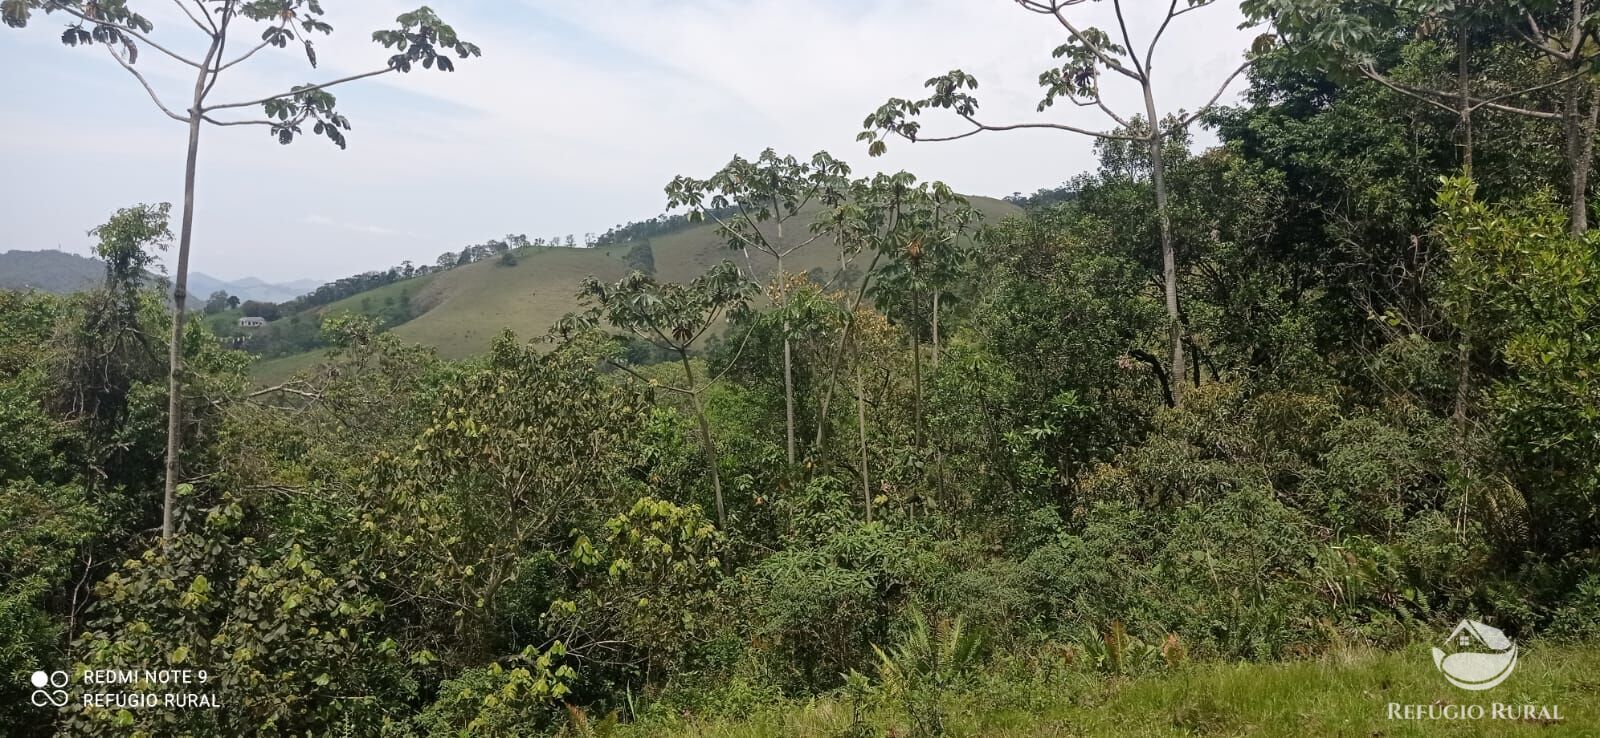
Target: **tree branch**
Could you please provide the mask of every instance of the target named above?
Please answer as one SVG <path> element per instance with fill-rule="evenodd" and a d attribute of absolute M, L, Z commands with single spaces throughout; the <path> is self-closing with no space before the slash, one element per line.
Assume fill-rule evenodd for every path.
<path fill-rule="evenodd" d="M 246 395 L 244 399 L 251 399 L 262 396 L 275 393 L 284 393 L 297 395 L 306 399 L 319 400 L 323 399 L 323 394 L 311 391 L 299 389 L 293 386 L 294 382 L 280 385 L 263 389 Z"/>
<path fill-rule="evenodd" d="M 210 35 L 214 35 L 217 29 L 214 27 L 209 28 L 199 20 L 199 19 L 182 0 L 173 0 L 175 5 L 190 19 L 199 30 Z M 204 10 L 203 5 L 200 9 Z"/>
<path fill-rule="evenodd" d="M 670 391 L 686 395 L 692 395 L 693 391 L 659 382 L 659 380 L 652 383 L 652 380 L 644 377 L 629 367 L 614 360 L 608 359 L 606 363 L 617 369 L 624 371 L 647 385 L 661 388 Z"/>
<path fill-rule="evenodd" d="M 150 40 L 148 36 L 132 28 L 108 21 L 95 19 L 65 5 L 56 5 L 68 14 L 85 22 L 112 28 L 136 39 L 164 54 L 180 62 L 197 69 L 202 68 L 201 64 L 180 55 Z"/>
<path fill-rule="evenodd" d="M 1553 81 L 1535 86 L 1512 91 L 1484 99 L 1477 104 L 1471 106 L 1468 110 L 1474 110 L 1486 104 L 1539 91 L 1564 84 L 1574 79 L 1588 74 L 1587 69 L 1581 69 L 1574 73 Z"/>
<path fill-rule="evenodd" d="M 1109 140 L 1142 141 L 1147 140 L 1142 137 L 1090 130 L 1062 124 L 1046 123 L 1027 123 L 1004 125 L 989 125 L 981 123 L 969 115 L 962 115 L 964 119 L 975 126 L 974 130 L 955 135 L 938 137 L 914 137 L 898 134 L 914 142 L 945 142 L 967 138 L 983 132 L 1002 131 L 1025 129 L 1046 129 L 1063 130 L 1080 134 Z"/>
<path fill-rule="evenodd" d="M 212 32 L 217 32 L 220 30 L 209 10 L 205 5 L 203 0 L 194 0 L 194 3 L 209 26 Z"/>
<path fill-rule="evenodd" d="M 1134 64 L 1136 70 L 1142 79 L 1148 79 L 1149 75 L 1148 70 L 1150 66 L 1141 63 L 1135 53 L 1123 12 L 1121 0 L 1112 0 L 1113 7 L 1130 61 Z"/>
<path fill-rule="evenodd" d="M 1237 77 L 1249 68 L 1250 64 L 1247 60 L 1237 68 L 1223 82 L 1209 101 L 1195 112 L 1181 120 L 1178 128 L 1185 128 L 1196 120 L 1215 105 Z"/>
<path fill-rule="evenodd" d="M 247 60 L 272 43 L 268 40 L 264 40 L 239 57 L 218 67 L 218 72 L 222 71 Z M 281 31 L 286 28 L 288 20 L 286 19 L 278 24 L 278 30 Z"/>
<path fill-rule="evenodd" d="M 109 55 L 123 68 L 137 80 L 160 110 L 171 118 L 180 122 L 189 123 L 193 119 L 175 113 L 163 102 L 144 76 L 119 54 L 115 50 L 112 46 L 106 45 L 105 47 Z"/>
<path fill-rule="evenodd" d="M 1073 38 L 1083 44 L 1107 67 L 1133 80 L 1143 82 L 1143 76 L 1127 69 L 1124 65 L 1108 56 L 1099 46 L 1088 41 L 1079 30 L 1060 13 L 1064 5 L 1057 0 L 1053 0 L 1048 6 L 1035 0 L 1017 0 L 1018 4 L 1032 12 L 1052 16 L 1066 29 Z"/>
<path fill-rule="evenodd" d="M 219 80 L 221 69 L 220 65 L 228 41 L 228 32 L 234 13 L 234 0 L 228 0 L 223 7 L 220 28 L 217 34 L 213 36 L 214 48 L 208 55 L 206 65 L 211 68 L 209 79 L 199 95 L 196 104 L 198 108 L 208 96 Z"/>
<path fill-rule="evenodd" d="M 1430 96 L 1456 100 L 1461 100 L 1459 93 L 1445 93 L 1408 86 L 1394 81 L 1367 65 L 1358 66 L 1363 75 L 1395 91 L 1433 105 L 1454 114 L 1460 114 L 1459 110 L 1439 102 Z M 1541 119 L 1554 120 L 1560 119 L 1560 114 L 1523 108 L 1496 103 L 1486 100 L 1477 100 L 1469 96 L 1465 100 L 1475 109 L 1482 107 Z M 1508 95 L 1502 95 L 1493 99 L 1504 99 Z"/>
<path fill-rule="evenodd" d="M 391 67 L 386 67 L 382 69 L 371 71 L 295 90 L 293 90 L 246 102 L 218 104 L 204 108 L 204 112 L 234 108 L 249 107 L 263 104 L 270 101 L 289 97 L 308 92 L 330 88 L 339 85 L 396 71 Z"/>
<path fill-rule="evenodd" d="M 1129 356 L 1138 360 L 1148 365 L 1160 384 L 1166 405 L 1171 408 L 1176 406 L 1170 385 L 1169 377 L 1167 372 L 1158 359 L 1148 353 L 1141 350 L 1134 350 L 1129 352 Z"/>
<path fill-rule="evenodd" d="M 219 120 L 203 114 L 202 119 L 208 123 L 222 127 L 235 126 L 257 125 L 270 126 L 291 125 L 299 122 L 303 122 L 304 118 L 299 118 L 289 121 L 278 121 L 266 119 L 229 121 Z"/>

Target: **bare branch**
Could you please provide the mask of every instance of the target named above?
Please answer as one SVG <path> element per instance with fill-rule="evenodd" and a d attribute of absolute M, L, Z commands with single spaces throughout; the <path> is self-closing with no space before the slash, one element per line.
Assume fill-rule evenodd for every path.
<path fill-rule="evenodd" d="M 1026 123 L 1003 125 L 990 125 L 981 123 L 971 116 L 961 116 L 975 126 L 975 130 L 962 134 L 940 138 L 926 138 L 918 137 L 915 141 L 946 141 L 969 137 L 985 131 L 1000 131 L 1026 129 L 1051 129 L 1067 131 L 1109 140 L 1141 141 L 1146 140 L 1144 137 L 1084 129 L 1063 124 L 1049 123 Z"/>
<path fill-rule="evenodd" d="M 396 71 L 389 66 L 382 69 L 371 71 L 331 81 L 281 93 L 246 102 L 230 103 L 208 106 L 204 110 L 208 112 L 223 109 L 249 107 L 263 104 L 269 101 L 290 97 L 307 92 L 325 89 L 339 85 Z"/>
<path fill-rule="evenodd" d="M 1363 75 L 1395 91 L 1455 114 L 1459 114 L 1460 110 L 1440 102 L 1436 98 L 1460 100 L 1461 96 L 1457 93 L 1443 93 L 1436 91 L 1413 87 L 1396 82 L 1366 65 L 1358 67 Z M 1553 120 L 1560 119 L 1560 114 L 1507 105 L 1468 97 L 1467 102 L 1474 110 L 1481 107 L 1542 119 Z M 1494 99 L 1503 99 L 1509 96 L 1503 95 Z"/>
<path fill-rule="evenodd" d="M 749 340 L 755 329 L 753 324 L 747 329 L 739 347 L 724 367 L 721 372 L 714 376 L 709 378 L 704 386 L 708 388 L 713 385 L 729 372 L 738 362 Z"/>
<path fill-rule="evenodd" d="M 210 35 L 215 33 L 217 29 L 213 27 L 208 28 L 189 8 L 183 0 L 174 0 L 174 4 L 190 19 L 199 30 Z M 203 5 L 200 9 L 204 10 Z"/>
<path fill-rule="evenodd" d="M 241 126 L 254 125 L 271 126 L 288 125 L 292 122 L 278 121 L 267 119 L 243 120 L 231 121 L 219 120 L 203 114 L 202 119 L 208 123 L 219 126 Z"/>
<path fill-rule="evenodd" d="M 1505 93 L 1484 99 L 1471 106 L 1468 110 L 1474 110 L 1489 103 L 1535 92 L 1564 84 L 1589 73 L 1587 69 L 1581 69 L 1571 74 L 1550 82 Z"/>
<path fill-rule="evenodd" d="M 1214 106 L 1236 78 L 1250 67 L 1248 60 L 1242 64 L 1224 80 L 1210 100 L 1192 114 L 1186 117 L 1180 121 L 1178 128 L 1185 128 Z"/>
<path fill-rule="evenodd" d="M 219 27 L 211 13 L 202 0 L 193 0 L 200 13 L 213 32 L 220 31 Z"/>
<path fill-rule="evenodd" d="M 227 43 L 229 30 L 234 13 L 233 4 L 231 0 L 223 6 L 220 28 L 217 34 L 213 36 L 213 47 L 208 53 L 205 64 L 210 70 L 207 75 L 209 78 L 198 96 L 196 103 L 198 108 L 207 97 L 220 79 L 221 63 Z"/>
<path fill-rule="evenodd" d="M 1033 12 L 1052 16 L 1066 29 L 1073 38 L 1086 46 L 1107 67 L 1133 80 L 1144 82 L 1143 76 L 1128 69 L 1122 64 L 1108 55 L 1097 45 L 1088 41 L 1081 31 L 1061 14 L 1063 5 L 1053 0 L 1048 6 L 1034 0 L 1016 0 L 1021 6 Z"/>
<path fill-rule="evenodd" d="M 1097 95 L 1095 102 L 1099 109 L 1112 119 L 1116 123 L 1123 128 L 1132 128 L 1131 122 L 1111 110 Z"/>
<path fill-rule="evenodd" d="M 823 234 L 817 233 L 797 244 L 781 251 L 779 256 L 785 257 L 817 241 L 822 238 Z"/>
<path fill-rule="evenodd" d="M 677 393 L 687 395 L 693 394 L 693 391 L 659 382 L 659 380 L 651 380 L 641 375 L 626 365 L 612 360 L 608 359 L 606 363 L 615 368 L 625 372 L 632 376 L 639 381 L 651 386 L 659 387 L 666 390 Z"/>
<path fill-rule="evenodd" d="M 732 228 L 724 221 L 710 210 L 706 210 L 705 214 L 710 216 L 724 232 L 732 235 L 748 247 L 752 247 L 764 252 L 768 252 L 765 242 L 765 235 L 760 233 L 759 229 L 754 227 L 753 222 L 744 209 L 741 202 L 738 206 L 741 212 L 741 219 L 751 226 L 762 239 L 762 243 L 757 243 L 751 240 L 743 234 Z M 751 276 L 753 280 L 755 276 L 752 272 Z"/>
<path fill-rule="evenodd" d="M 1142 78 L 1148 78 L 1149 64 L 1142 64 L 1134 52 L 1134 47 L 1123 12 L 1121 0 L 1113 0 L 1112 3 L 1127 53 L 1136 70 Z"/>
<path fill-rule="evenodd" d="M 276 393 L 283 393 L 296 395 L 307 399 L 320 400 L 323 398 L 323 394 L 317 392 L 300 389 L 293 385 L 302 383 L 288 383 L 267 388 L 245 395 L 245 399 L 250 399 Z"/>
<path fill-rule="evenodd" d="M 1518 27 L 1515 32 L 1529 45 L 1546 55 L 1558 61 L 1567 62 L 1572 61 L 1572 54 L 1550 45 L 1542 40 L 1543 36 L 1542 32 L 1538 35 L 1532 35 Z"/>
<path fill-rule="evenodd" d="M 144 76 L 137 70 L 110 45 L 105 46 L 109 55 L 123 68 L 137 80 L 160 110 L 169 117 L 180 122 L 189 123 L 193 119 L 175 113 L 163 102 Z"/>
<path fill-rule="evenodd" d="M 247 60 L 271 44 L 269 40 L 264 40 L 237 58 L 218 67 L 217 71 L 222 71 Z M 287 18 L 278 24 L 278 30 L 283 30 L 287 24 Z"/>
<path fill-rule="evenodd" d="M 1153 36 L 1147 49 L 1145 57 L 1145 65 L 1147 69 L 1153 66 L 1153 56 L 1157 45 L 1174 18 L 1180 14 L 1177 10 L 1177 0 L 1170 0 L 1169 7 L 1165 18 Z M 1197 6 L 1190 6 L 1185 10 L 1191 10 Z"/>

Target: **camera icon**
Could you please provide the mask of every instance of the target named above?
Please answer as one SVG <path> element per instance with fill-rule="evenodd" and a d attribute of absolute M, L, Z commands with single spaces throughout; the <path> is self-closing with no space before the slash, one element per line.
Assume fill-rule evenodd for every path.
<path fill-rule="evenodd" d="M 31 697 L 31 703 L 37 707 L 53 706 L 58 707 L 65 706 L 69 700 L 68 694 L 64 688 L 70 683 L 70 677 L 65 671 L 46 672 L 41 670 L 33 673 L 30 680 L 35 689 Z"/>

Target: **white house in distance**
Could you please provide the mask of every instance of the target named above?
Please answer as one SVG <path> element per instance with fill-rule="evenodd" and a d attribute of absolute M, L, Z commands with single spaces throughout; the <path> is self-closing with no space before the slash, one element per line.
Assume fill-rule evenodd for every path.
<path fill-rule="evenodd" d="M 238 320 L 238 326 L 241 328 L 263 328 L 266 324 L 266 319 L 259 317 L 243 317 Z"/>

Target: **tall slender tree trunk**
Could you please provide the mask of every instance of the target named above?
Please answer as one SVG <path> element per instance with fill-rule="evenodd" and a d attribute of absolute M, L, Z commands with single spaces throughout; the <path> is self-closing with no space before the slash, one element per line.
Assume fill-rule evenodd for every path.
<path fill-rule="evenodd" d="M 788 462 L 794 464 L 797 456 L 795 406 L 792 365 L 792 348 L 789 336 L 790 324 L 786 317 L 783 323 L 783 329 L 785 333 L 783 344 L 784 377 L 785 391 L 786 435 L 786 446 Z"/>
<path fill-rule="evenodd" d="M 678 349 L 680 359 L 686 374 L 686 381 L 692 406 L 699 428 L 703 452 L 706 456 L 708 470 L 713 486 L 715 503 L 719 528 L 726 530 L 727 520 L 717 454 L 709 423 L 700 398 L 700 390 L 696 385 L 694 373 L 686 349 Z"/>
<path fill-rule="evenodd" d="M 1572 109 L 1569 116 L 1568 146 L 1571 163 L 1571 233 L 1575 236 L 1583 236 L 1588 231 L 1588 190 L 1592 172 L 1596 133 L 1600 123 L 1600 88 L 1585 80 L 1575 80 L 1572 84 L 1578 87 L 1570 97 Z"/>
<path fill-rule="evenodd" d="M 1462 150 L 1461 157 L 1464 176 L 1470 179 L 1473 175 L 1474 155 L 1474 133 L 1470 89 L 1470 70 L 1469 66 L 1470 38 L 1466 25 L 1463 23 L 1458 35 L 1458 90 L 1460 98 L 1460 123 L 1462 134 Z M 1452 414 L 1457 440 L 1458 453 L 1465 454 L 1468 431 L 1468 408 L 1471 392 L 1471 361 L 1470 336 L 1464 320 L 1457 353 L 1457 383 Z"/>
<path fill-rule="evenodd" d="M 195 81 L 189 115 L 189 127 L 186 157 L 183 208 L 181 219 L 178 259 L 174 276 L 173 299 L 173 314 L 169 348 L 167 441 L 165 454 L 162 523 L 162 540 L 170 540 L 175 534 L 176 490 L 180 473 L 180 460 L 183 443 L 183 348 L 186 318 L 188 267 L 192 244 L 199 144 L 203 121 L 202 110 L 211 61 L 218 51 L 219 38 L 214 39 Z"/>
<path fill-rule="evenodd" d="M 786 425 L 786 447 L 788 463 L 794 465 L 797 457 L 795 403 L 793 376 L 792 346 L 790 337 L 791 325 L 787 311 L 788 298 L 786 293 L 779 309 L 785 311 L 782 323 L 783 339 L 783 370 Z M 777 256 L 777 276 L 778 290 L 787 289 L 783 282 L 783 274 L 782 256 Z M 782 232 L 780 223 L 779 228 L 779 239 Z"/>
<path fill-rule="evenodd" d="M 1155 192 L 1162 254 L 1165 301 L 1169 324 L 1172 394 L 1175 401 L 1181 400 L 1185 374 L 1183 338 L 1177 281 L 1178 277 L 1169 208 L 1164 157 L 1164 139 L 1149 78 L 1149 70 L 1146 70 L 1142 86 L 1150 133 L 1148 144 L 1152 167 L 1152 181 Z"/>
<path fill-rule="evenodd" d="M 937 380 L 940 361 L 940 291 L 935 289 L 932 296 L 931 309 L 932 369 Z M 942 504 L 948 504 L 949 500 L 946 486 L 944 457 L 941 439 L 934 439 L 935 453 L 935 471 L 940 500 Z"/>
<path fill-rule="evenodd" d="M 913 364 L 914 436 L 915 447 L 919 449 L 923 448 L 923 414 L 922 373 L 919 336 L 916 318 L 916 308 L 919 298 L 918 290 L 912 289 L 912 314 L 908 323 L 909 342 Z"/>
<path fill-rule="evenodd" d="M 861 460 L 861 476 L 865 516 L 865 521 L 871 524 L 873 516 L 873 497 L 870 484 L 869 463 L 869 450 L 867 437 L 865 399 L 865 387 L 860 362 L 859 349 L 854 366 L 857 401 L 857 412 L 858 430 Z"/>
<path fill-rule="evenodd" d="M 852 339 L 856 323 L 857 315 L 875 269 L 882 256 L 882 251 L 876 253 L 863 276 L 862 281 L 849 309 L 849 316 L 831 361 L 826 379 L 823 384 L 823 395 L 819 405 L 813 452 L 819 454 L 823 453 L 830 406 L 838 381 L 838 374 L 847 346 Z"/>
<path fill-rule="evenodd" d="M 1600 113 L 1600 96 L 1595 96 L 1593 86 L 1585 76 L 1575 76 L 1565 84 L 1565 100 L 1563 104 L 1563 121 L 1565 129 L 1566 153 L 1570 169 L 1570 229 L 1573 236 L 1582 236 L 1588 230 L 1587 192 L 1592 163 L 1595 128 L 1595 115 Z M 1583 0 L 1573 0 L 1571 7 L 1571 22 L 1572 35 L 1569 42 L 1573 73 L 1578 72 L 1583 61 L 1580 46 L 1586 42 L 1585 24 L 1586 4 Z M 1589 109 L 1585 112 L 1584 103 L 1588 99 Z"/>
<path fill-rule="evenodd" d="M 1464 173 L 1469 179 L 1472 175 L 1474 152 L 1474 137 L 1473 120 L 1470 91 L 1470 71 L 1469 67 L 1470 37 L 1465 23 L 1463 23 L 1458 35 L 1458 89 L 1461 107 L 1460 112 L 1462 135 L 1462 161 Z"/>

